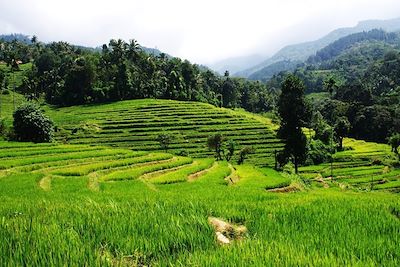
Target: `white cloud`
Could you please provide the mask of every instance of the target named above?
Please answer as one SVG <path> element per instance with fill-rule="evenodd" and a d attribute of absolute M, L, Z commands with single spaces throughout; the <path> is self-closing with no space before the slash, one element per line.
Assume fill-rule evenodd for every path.
<path fill-rule="evenodd" d="M 360 0 L 306 0 L 302 1 L 290 0 L 202 0 L 171 0 L 167 1 L 157 0 L 138 1 L 110 0 L 0 0 L 0 8 L 2 15 L 0 22 L 0 29 L 3 33 L 18 32 L 29 34 L 36 34 L 43 41 L 62 40 L 78 44 L 96 46 L 106 42 L 111 38 L 136 39 L 142 44 L 149 47 L 156 47 L 168 53 L 202 63 L 213 61 L 226 57 L 257 53 L 271 54 L 285 44 L 315 39 L 338 27 L 351 26 L 364 19 L 379 19 L 400 16 L 400 2 L 395 0 L 366 1 Z"/>

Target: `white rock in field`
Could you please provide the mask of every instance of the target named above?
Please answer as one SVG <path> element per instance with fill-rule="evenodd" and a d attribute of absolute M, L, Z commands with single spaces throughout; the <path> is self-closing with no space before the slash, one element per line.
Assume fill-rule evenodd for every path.
<path fill-rule="evenodd" d="M 231 241 L 220 232 L 216 232 L 217 240 L 222 244 L 229 244 L 230 242 Z"/>
<path fill-rule="evenodd" d="M 218 242 L 222 245 L 229 244 L 237 240 L 243 239 L 247 232 L 247 228 L 245 226 L 241 225 L 234 225 L 224 221 L 221 219 L 213 217 L 209 217 L 208 220 L 210 225 L 214 228 L 217 239 Z"/>

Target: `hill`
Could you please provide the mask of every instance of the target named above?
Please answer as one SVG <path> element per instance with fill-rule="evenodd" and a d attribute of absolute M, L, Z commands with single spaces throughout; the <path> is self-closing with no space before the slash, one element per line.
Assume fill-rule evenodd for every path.
<path fill-rule="evenodd" d="M 342 38 L 334 42 L 320 50 L 316 52 L 316 54 L 310 57 L 307 61 L 309 63 L 319 63 L 323 61 L 327 61 L 333 59 L 338 56 L 345 51 L 353 47 L 356 43 L 368 42 L 372 43 L 372 42 L 376 41 L 388 44 L 395 45 L 399 42 L 399 34 L 393 33 L 388 33 L 382 30 L 373 29 L 374 30 L 352 34 Z"/>
<path fill-rule="evenodd" d="M 395 19 L 387 20 L 371 20 L 359 22 L 355 27 L 341 28 L 333 31 L 327 35 L 315 41 L 292 45 L 287 46 L 283 48 L 270 58 L 265 60 L 259 64 L 245 70 L 235 73 L 234 76 L 245 77 L 249 77 L 254 74 L 254 77 L 259 77 L 254 73 L 261 71 L 265 68 L 275 63 L 283 61 L 304 61 L 321 49 L 327 46 L 333 42 L 341 38 L 355 33 L 372 30 L 373 29 L 381 29 L 390 32 L 392 32 L 400 30 L 400 17 Z M 278 71 L 286 70 L 284 69 L 279 69 Z"/>
<path fill-rule="evenodd" d="M 158 151 L 162 150 L 157 139 L 158 135 L 164 133 L 172 136 L 172 142 L 169 151 L 176 154 L 187 155 L 194 157 L 206 157 L 214 154 L 207 147 L 207 138 L 211 135 L 219 133 L 236 142 L 238 150 L 248 145 L 255 149 L 255 154 L 251 155 L 248 162 L 258 165 L 274 166 L 274 152 L 281 149 L 283 145 L 281 141 L 277 139 L 272 124 L 267 119 L 242 111 L 234 111 L 223 108 L 217 108 L 208 104 L 196 102 L 184 102 L 168 100 L 157 100 L 145 99 L 139 100 L 125 101 L 102 105 L 77 106 L 47 110 L 48 114 L 54 119 L 58 127 L 57 140 L 75 144 L 101 144 L 129 148 L 135 150 Z"/>

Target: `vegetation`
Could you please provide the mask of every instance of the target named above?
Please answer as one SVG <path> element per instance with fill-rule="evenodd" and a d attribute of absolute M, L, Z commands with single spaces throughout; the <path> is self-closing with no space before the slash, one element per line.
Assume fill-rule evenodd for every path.
<path fill-rule="evenodd" d="M 68 106 L 80 104 L 97 103 L 144 98 L 151 98 L 198 101 L 226 107 L 241 107 L 254 112 L 264 112 L 272 109 L 276 98 L 276 94 L 268 90 L 264 84 L 236 78 L 230 78 L 228 72 L 223 78 L 209 70 L 178 58 L 172 58 L 163 53 L 155 55 L 142 48 L 135 40 L 131 40 L 127 43 L 122 40 L 110 40 L 109 44 L 104 44 L 100 50 L 86 48 L 74 46 L 64 42 L 56 42 L 48 44 L 43 44 L 36 39 L 31 42 L 20 42 L 16 40 L 9 42 L 0 40 L 0 60 L 12 66 L 11 62 L 33 63 L 32 67 L 24 76 L 21 84 L 17 84 L 17 91 L 32 99 L 44 96 L 48 103 L 60 106 Z"/>
<path fill-rule="evenodd" d="M 157 138 L 157 139 L 160 144 L 161 149 L 165 150 L 165 152 L 168 152 L 168 149 L 171 142 L 171 137 L 167 134 L 159 134 Z"/>
<path fill-rule="evenodd" d="M 317 92 L 325 97 L 314 98 L 311 106 L 314 110 L 320 112 L 329 125 L 334 126 L 339 119 L 346 118 L 351 125 L 347 135 L 354 138 L 385 143 L 390 136 L 400 131 L 399 109 L 400 99 L 399 89 L 400 85 L 399 75 L 400 61 L 400 52 L 398 45 L 399 35 L 395 33 L 387 33 L 380 30 L 373 30 L 369 32 L 358 33 L 340 39 L 318 52 L 315 57 L 311 57 L 308 62 L 299 66 L 292 72 L 305 82 L 306 93 Z M 281 73 L 272 78 L 268 83 L 269 88 L 278 88 L 285 78 L 287 73 Z M 321 93 L 325 91 L 329 91 L 329 96 Z"/>
<path fill-rule="evenodd" d="M 399 133 L 392 135 L 389 139 L 389 145 L 391 146 L 392 152 L 396 153 L 399 157 L 400 138 L 400 133 Z"/>
<path fill-rule="evenodd" d="M 286 163 L 289 158 L 293 159 L 296 175 L 297 173 L 299 164 L 305 161 L 307 150 L 307 142 L 306 137 L 302 131 L 302 127 L 305 126 L 305 121 L 309 120 L 307 117 L 307 111 L 304 96 L 304 85 L 296 76 L 290 75 L 285 80 L 282 85 L 282 92 L 280 96 L 278 104 L 280 117 L 281 117 L 281 125 L 277 135 L 285 141 L 285 147 L 282 153 L 283 159 Z"/>
<path fill-rule="evenodd" d="M 239 165 L 243 164 L 248 155 L 255 152 L 255 149 L 251 147 L 247 146 L 243 148 L 239 151 L 239 156 L 238 163 Z"/>
<path fill-rule="evenodd" d="M 18 142 L 0 140 L 0 266 L 38 265 L 138 266 L 263 266 L 267 264 L 275 266 L 396 266 L 400 265 L 399 235 L 400 189 L 399 125 L 400 51 L 396 45 L 398 35 L 376 30 L 345 37 L 322 49 L 306 63 L 297 65 L 293 74 L 280 73 L 265 84 L 231 77 L 228 71 L 221 77 L 204 68 L 161 53 L 150 53 L 135 41 L 112 40 L 98 49 L 78 47 L 62 42 L 44 44 L 36 40 L 0 41 L 0 134 L 9 134 L 11 124 Z M 275 62 L 275 68 L 294 69 L 294 62 Z M 228 226 L 222 230 L 209 222 L 216 221 Z M 278 160 L 283 171 L 278 173 Z M 315 93 L 305 97 L 306 91 Z"/>
<path fill-rule="evenodd" d="M 207 140 L 207 144 L 210 150 L 214 151 L 216 160 L 222 160 L 222 156 L 223 150 L 222 145 L 223 147 L 223 141 L 224 143 L 225 139 L 221 134 L 217 134 L 210 136 Z"/>
<path fill-rule="evenodd" d="M 28 103 L 17 108 L 14 114 L 13 130 L 16 139 L 21 141 L 42 142 L 48 142 L 52 140 L 54 132 L 54 125 L 52 120 L 48 117 L 43 114 L 39 108 L 32 104 Z"/>
<path fill-rule="evenodd" d="M 280 151 L 283 146 L 282 141 L 276 137 L 275 128 L 271 121 L 261 116 L 249 113 L 242 110 L 235 111 L 223 108 L 217 108 L 205 103 L 162 100 L 142 99 L 144 100 L 132 100 L 105 104 L 56 108 L 45 107 L 46 113 L 52 118 L 57 126 L 58 130 L 55 134 L 56 141 L 74 144 L 100 144 L 121 147 L 141 151 L 149 151 L 166 152 L 157 139 L 160 134 L 165 134 L 171 136 L 168 148 L 168 152 L 183 156 L 198 157 L 202 158 L 214 156 L 214 149 L 210 150 L 207 145 L 207 138 L 218 133 L 226 137 L 228 145 L 228 140 L 235 142 L 235 152 L 231 160 L 237 161 L 239 150 L 246 146 L 253 146 L 257 152 L 249 154 L 247 162 L 259 166 L 274 166 L 274 150 Z M 221 159 L 228 148 L 223 145 L 221 153 Z"/>
<path fill-rule="evenodd" d="M 398 235 L 398 220 L 395 213 L 400 209 L 397 195 L 382 193 L 369 194 L 341 191 L 336 188 L 309 188 L 304 192 L 277 195 L 264 189 L 286 186 L 292 182 L 275 171 L 245 164 L 235 167 L 240 180 L 235 184 L 228 186 L 225 179 L 231 172 L 226 162 L 220 161 L 212 165 L 212 160 L 179 161 L 181 168 L 172 163 L 172 155 L 158 154 L 163 160 L 156 160 L 155 154 L 133 152 L 129 150 L 79 145 L 38 144 L 3 142 L 1 146 L 0 199 L 0 265 L 20 265 L 27 262 L 33 265 L 62 265 L 66 262 L 71 264 L 104 265 L 162 265 L 166 263 L 173 265 L 249 265 L 262 265 L 266 262 L 279 265 L 304 265 L 312 263 L 318 265 L 376 265 L 395 266 L 399 264 Z M 219 217 L 236 224 L 248 227 L 248 236 L 228 246 L 221 246 L 217 243 L 214 231 L 207 221 L 209 216 Z M 129 171 L 140 170 L 141 176 L 131 176 L 129 180 L 109 182 L 103 178 L 124 170 Z M 200 171 L 208 169 L 193 180 L 188 180 L 188 174 Z M 158 166 L 165 166 L 168 160 L 170 165 L 161 172 Z M 368 231 L 368 236 L 359 234 Z M 81 174 L 72 170 L 82 170 Z M 351 145 L 345 141 L 345 146 Z"/>

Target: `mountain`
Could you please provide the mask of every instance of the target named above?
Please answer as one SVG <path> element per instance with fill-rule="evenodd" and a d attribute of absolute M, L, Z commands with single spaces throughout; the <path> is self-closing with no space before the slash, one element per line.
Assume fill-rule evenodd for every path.
<path fill-rule="evenodd" d="M 302 63 L 302 61 L 296 60 L 297 61 L 287 60 L 282 60 L 267 66 L 262 69 L 261 70 L 254 73 L 249 76 L 248 79 L 253 80 L 267 81 L 268 80 L 274 76 L 274 75 L 283 71 L 294 71 L 298 65 Z"/>
<path fill-rule="evenodd" d="M 158 49 L 156 48 L 149 48 L 142 46 L 140 46 L 142 50 L 148 54 L 150 54 L 154 56 L 158 56 L 162 54 L 163 54 L 168 58 L 172 58 L 172 56 L 168 54 L 164 53 Z"/>
<path fill-rule="evenodd" d="M 344 51 L 350 48 L 355 44 L 367 41 L 381 41 L 390 44 L 397 44 L 399 35 L 396 33 L 388 33 L 382 30 L 374 29 L 373 30 L 366 32 L 365 31 L 349 35 L 338 40 L 334 42 L 320 50 L 316 52 L 316 54 L 309 57 L 307 61 L 309 63 L 317 63 L 329 60 L 334 58 L 339 55 Z"/>
<path fill-rule="evenodd" d="M 15 40 L 19 42 L 21 42 L 27 44 L 31 44 L 31 38 L 27 35 L 22 34 L 18 34 L 14 33 L 16 34 L 4 34 L 0 35 L 0 40 L 7 42 L 11 42 Z"/>
<path fill-rule="evenodd" d="M 367 31 L 374 29 L 381 29 L 389 32 L 400 31 L 400 18 L 395 19 L 385 20 L 370 20 L 359 22 L 355 27 L 341 28 L 333 31 L 327 35 L 315 41 L 308 42 L 297 44 L 287 46 L 283 48 L 270 58 L 269 58 L 254 66 L 245 70 L 234 73 L 234 76 L 245 77 L 259 77 L 260 75 L 255 73 L 275 63 L 282 61 L 305 61 L 313 54 L 337 40 L 348 35 L 360 32 Z M 280 69 L 278 70 L 282 71 L 284 70 Z"/>
<path fill-rule="evenodd" d="M 334 42 L 309 57 L 307 61 L 290 70 L 303 80 L 307 93 L 320 92 L 324 91 L 324 82 L 331 77 L 335 77 L 337 85 L 349 84 L 355 81 L 363 81 L 364 86 L 371 89 L 371 92 L 380 95 L 400 86 L 399 74 L 400 74 L 400 56 L 400 33 L 388 33 L 382 30 L 375 30 L 348 35 Z M 269 87 L 279 87 L 285 76 L 283 72 L 268 79 Z M 266 82 L 265 76 L 255 77 Z M 276 63 L 263 69 L 267 69 L 278 63 Z"/>
<path fill-rule="evenodd" d="M 211 64 L 207 66 L 222 75 L 224 74 L 227 69 L 230 73 L 234 73 L 239 72 L 239 71 L 261 63 L 263 61 L 263 57 L 260 55 L 249 55 L 251 56 L 238 57 L 230 58 Z"/>

